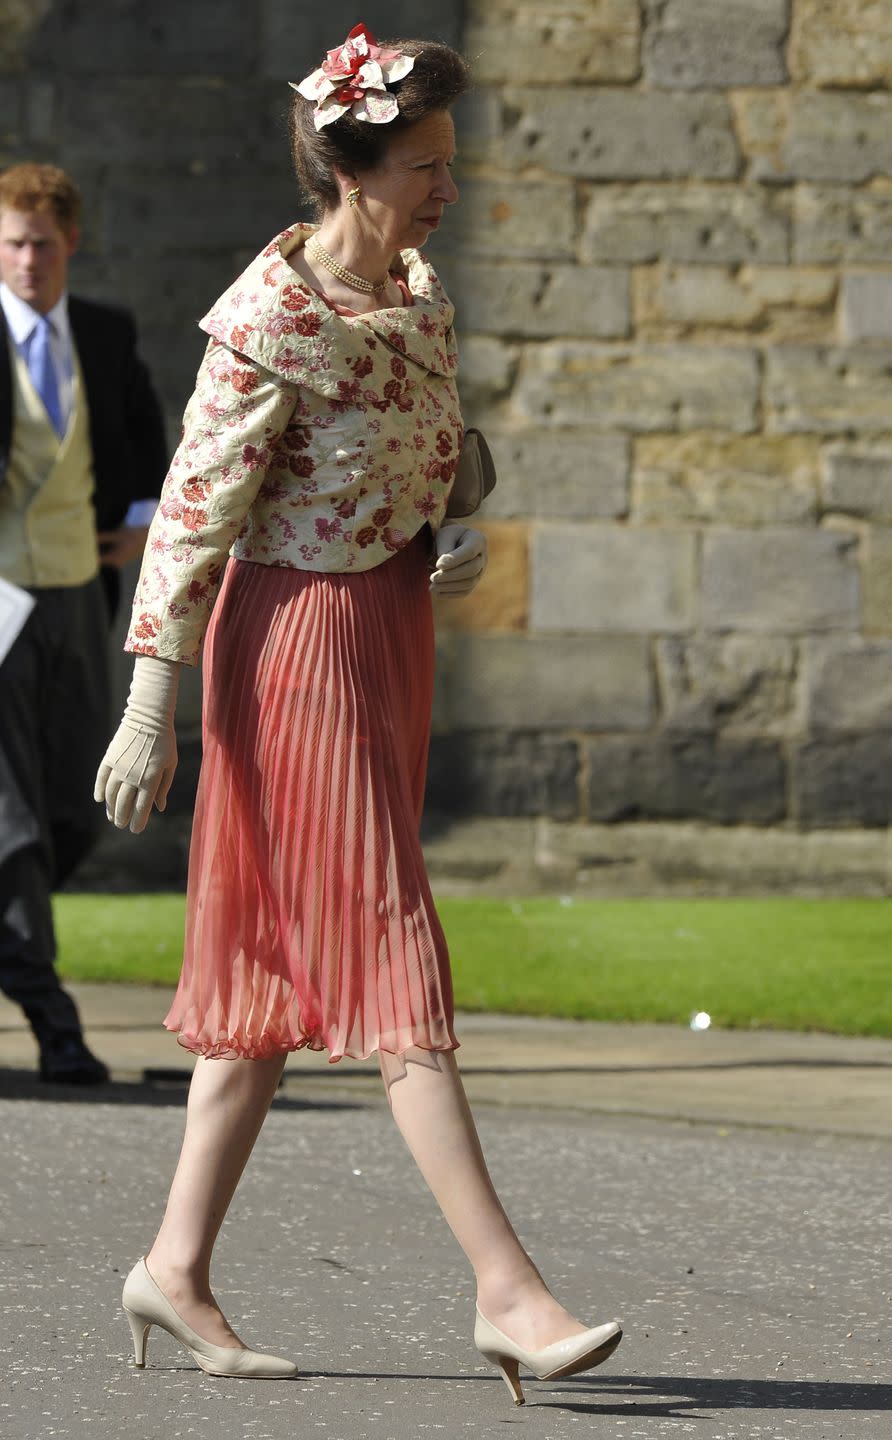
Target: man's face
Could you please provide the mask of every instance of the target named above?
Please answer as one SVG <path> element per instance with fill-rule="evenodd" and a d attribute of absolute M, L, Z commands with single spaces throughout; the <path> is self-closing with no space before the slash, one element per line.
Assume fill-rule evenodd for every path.
<path fill-rule="evenodd" d="M 0 212 L 0 278 L 11 291 L 40 314 L 47 314 L 58 301 L 65 290 L 69 258 L 77 248 L 77 231 L 65 234 L 51 211 L 22 212 L 4 207 Z"/>

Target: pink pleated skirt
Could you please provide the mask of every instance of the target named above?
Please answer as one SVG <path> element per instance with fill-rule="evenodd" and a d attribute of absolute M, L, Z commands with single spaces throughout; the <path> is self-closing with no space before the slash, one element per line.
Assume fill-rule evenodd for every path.
<path fill-rule="evenodd" d="M 184 964 L 174 1003 L 164 1023 L 187 1049 L 207 1056 L 263 1058 L 306 1046 L 329 1052 L 330 1060 L 411 1049 L 454 1050 L 452 989 L 447 948 L 428 884 L 419 836 L 430 727 L 434 642 L 427 562 L 429 531 L 384 563 L 362 574 L 322 574 L 230 560 L 208 631 L 204 658 L 203 755 L 190 854 Z"/>

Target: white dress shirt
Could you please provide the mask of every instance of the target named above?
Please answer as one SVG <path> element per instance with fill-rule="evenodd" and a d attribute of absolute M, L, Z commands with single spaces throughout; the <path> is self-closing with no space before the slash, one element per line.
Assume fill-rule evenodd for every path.
<path fill-rule="evenodd" d="M 74 344 L 68 315 L 67 292 L 63 294 L 46 316 L 50 324 L 50 351 L 57 378 L 62 419 L 66 431 L 71 417 L 75 396 Z M 30 349 L 40 314 L 18 296 L 4 283 L 0 283 L 0 302 L 13 343 L 30 370 Z M 132 501 L 124 521 L 125 526 L 149 526 L 158 503 L 153 499 Z"/>

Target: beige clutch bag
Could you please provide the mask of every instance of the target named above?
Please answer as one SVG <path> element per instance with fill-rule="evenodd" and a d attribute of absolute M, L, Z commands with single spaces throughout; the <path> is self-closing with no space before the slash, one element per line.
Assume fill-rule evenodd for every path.
<path fill-rule="evenodd" d="M 471 428 L 465 431 L 461 452 L 445 514 L 447 519 L 464 519 L 474 514 L 495 486 L 497 477 L 491 453 L 484 437 L 479 430 Z"/>

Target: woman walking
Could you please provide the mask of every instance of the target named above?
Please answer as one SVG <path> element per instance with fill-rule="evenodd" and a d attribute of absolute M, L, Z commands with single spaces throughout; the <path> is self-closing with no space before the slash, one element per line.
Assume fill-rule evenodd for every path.
<path fill-rule="evenodd" d="M 229 1326 L 210 1291 L 210 1262 L 217 1234 L 277 1087 L 288 1051 L 304 1046 L 326 1051 L 331 1061 L 377 1053 L 394 1120 L 474 1271 L 477 1287 L 476 1341 L 522 1404 L 519 1363 L 543 1379 L 591 1368 L 608 1357 L 623 1334 L 616 1322 L 585 1329 L 557 1302 L 520 1243 L 492 1186 L 454 1059 L 453 1005 L 447 948 L 431 897 L 418 836 L 429 736 L 433 657 L 431 594 L 464 595 L 478 582 L 486 562 L 484 536 L 446 517 L 462 441 L 451 305 L 420 249 L 458 193 L 451 174 L 455 144 L 450 106 L 468 85 L 463 58 L 443 44 L 413 40 L 382 45 L 360 24 L 296 90 L 290 119 L 295 167 L 319 225 L 296 224 L 275 238 L 200 322 L 210 339 L 146 550 L 127 646 L 137 657 L 127 710 L 99 770 L 96 793 L 117 826 L 144 829 L 153 805 L 163 810 L 176 764 L 174 713 L 180 667 L 204 656 L 203 758 L 190 858 L 184 967 L 167 1025 L 198 1058 L 190 1091 L 183 1145 L 160 1232 L 125 1284 L 124 1300 L 140 1365 L 149 1328 L 157 1323 L 183 1342 L 209 1374 L 291 1376 L 295 1365 L 248 1349 Z"/>

